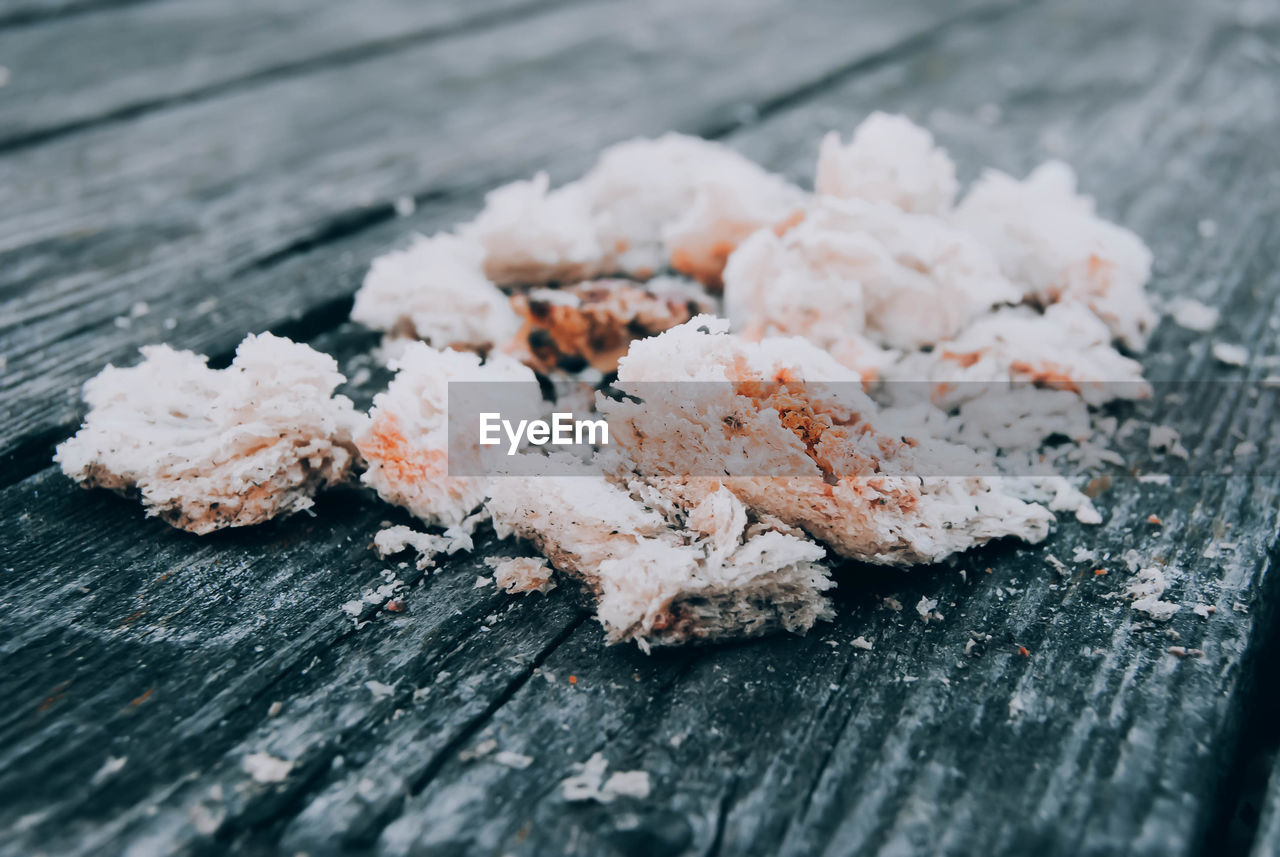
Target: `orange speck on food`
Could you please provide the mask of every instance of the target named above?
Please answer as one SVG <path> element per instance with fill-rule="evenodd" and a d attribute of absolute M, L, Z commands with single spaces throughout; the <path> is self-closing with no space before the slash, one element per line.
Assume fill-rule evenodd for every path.
<path fill-rule="evenodd" d="M 570 684 L 577 684 L 578 679 L 576 675 L 570 675 L 568 679 Z"/>
<path fill-rule="evenodd" d="M 405 612 L 406 607 L 403 601 L 393 599 L 386 602 L 385 609 L 390 612 L 397 613 Z"/>
<path fill-rule="evenodd" d="M 1020 645 L 1018 648 L 1018 653 L 1025 658 L 1029 658 L 1031 653 L 1027 647 Z"/>
<path fill-rule="evenodd" d="M 984 352 L 983 348 L 975 351 L 961 353 L 945 350 L 941 354 L 941 359 L 948 360 L 958 363 L 963 368 L 967 368 L 973 365 L 980 360 Z"/>
<path fill-rule="evenodd" d="M 1147 522 L 1154 525 L 1161 526 L 1163 523 L 1161 519 L 1155 514 L 1150 514 L 1147 519 Z"/>
<path fill-rule="evenodd" d="M 989 574 L 993 574 L 993 569 L 990 567 L 988 567 L 984 569 L 985 573 Z"/>
<path fill-rule="evenodd" d="M 1104 576 L 1108 574 L 1107 569 L 1098 568 L 1093 571 L 1094 577 L 1100 576 Z"/>
<path fill-rule="evenodd" d="M 133 700 L 132 699 L 131 706 L 137 707 L 147 700 L 152 694 L 155 688 L 154 685 L 141 695 Z"/>
<path fill-rule="evenodd" d="M 773 230 L 778 237 L 781 237 L 805 220 L 805 213 L 803 209 L 798 209 L 774 225 Z"/>

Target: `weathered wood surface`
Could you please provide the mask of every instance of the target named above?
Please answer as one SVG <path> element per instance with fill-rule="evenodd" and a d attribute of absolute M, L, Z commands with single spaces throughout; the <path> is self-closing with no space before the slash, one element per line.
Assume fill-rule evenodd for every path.
<path fill-rule="evenodd" d="M 163 0 L 31 27 L 0 30 L 0 54 L 12 74 L 0 104 L 0 150 L 28 146 L 88 125 L 125 119 L 169 105 L 233 89 L 244 89 L 269 79 L 305 74 L 308 70 L 364 60 L 405 47 L 503 21 L 509 23 L 557 4 L 548 0 L 494 0 L 423 3 L 388 0 L 354 3 L 275 0 L 247 4 L 231 16 L 222 0 Z"/>
<path fill-rule="evenodd" d="M 476 208 L 481 190 L 545 167 L 562 178 L 584 170 L 604 143 L 675 129 L 717 132 L 838 72 L 892 51 L 964 14 L 1003 6 L 971 0 L 932 11 L 882 0 L 869 1 L 857 28 L 840 26 L 850 14 L 845 3 L 821 0 L 796 10 L 771 0 L 632 3 L 616 0 L 570 7 L 409 48 L 364 62 L 271 82 L 22 149 L 0 159 L 0 355 L 6 362 L 0 397 L 25 403 L 0 415 L 0 456 L 12 457 L 24 439 L 73 424 L 77 386 L 110 360 L 127 360 L 140 345 L 163 338 L 187 347 L 221 352 L 233 346 L 246 328 L 275 325 L 355 289 L 357 272 L 301 282 L 275 271 L 264 291 L 260 271 L 302 248 L 391 217 L 396 198 L 467 199 Z M 211 297 L 219 302 L 214 322 L 198 311 Z M 131 308 L 141 300 L 151 311 L 129 321 Z M 413 227 L 383 232 L 384 241 Z"/>
<path fill-rule="evenodd" d="M 13 854 L 220 851 L 571 854 L 1174 854 L 1219 853 L 1234 779 L 1259 739 L 1245 723 L 1275 646 L 1277 487 L 1274 479 L 1184 479 L 1166 487 L 1119 479 L 1099 500 L 1109 519 L 1100 529 L 1064 523 L 1046 547 L 992 546 L 949 567 L 904 574 L 845 568 L 837 620 L 804 637 L 654 653 L 608 648 L 572 590 L 514 600 L 473 585 L 492 544 L 427 577 L 406 595 L 407 613 L 368 612 L 371 623 L 357 630 L 339 606 L 382 582 L 381 569 L 414 578 L 367 549 L 379 521 L 406 519 L 354 489 L 322 497 L 315 515 L 199 540 L 143 519 L 133 503 L 75 489 L 47 468 L 1 492 L 0 687 L 11 704 L 0 725 L 0 848 Z M 870 108 L 906 111 L 934 128 L 970 176 L 983 163 L 1019 172 L 1052 153 L 1074 163 L 1105 211 L 1147 236 L 1159 258 L 1158 294 L 1193 294 L 1224 309 L 1216 337 L 1274 355 L 1280 223 L 1276 210 L 1277 69 L 1268 52 L 1280 33 L 1275 6 L 1250 5 L 1250 13 L 1186 3 L 1129 6 L 1046 3 L 993 20 L 954 27 L 777 109 L 728 140 L 773 167 L 807 179 L 821 130 L 850 127 Z M 277 264 L 207 279 L 220 307 L 182 334 L 217 351 L 256 329 L 309 310 L 312 330 L 326 326 L 369 255 L 412 226 L 447 222 L 475 198 L 426 199 L 417 215 L 302 248 Z M 1189 404 L 1159 403 L 1154 414 L 1181 429 L 1193 452 L 1265 418 L 1223 383 Z M 1141 622 L 1116 595 L 1128 577 L 1119 555 L 1130 549 L 1170 570 L 1173 600 L 1217 607 L 1207 620 L 1183 609 L 1167 627 Z M 655 793 L 607 806 L 565 804 L 557 783 L 597 749 L 617 768 L 650 770 Z M 1145 361 L 1152 377 L 1237 380 L 1247 371 L 1212 364 L 1204 337 L 1163 324 Z M 115 356 L 167 332 L 114 327 L 111 314 L 75 345 Z M 314 341 L 358 368 L 372 339 L 345 326 Z M 242 760 L 259 751 L 295 762 L 282 784 L 254 784 Z M 242 180 L 299 183 L 332 176 L 279 162 L 259 165 Z M 535 760 L 523 771 L 464 755 L 488 739 Z M 588 159 L 595 141 L 575 153 L 544 153 L 560 175 Z M 924 595 L 939 600 L 943 621 L 924 624 L 911 608 Z M 1273 853 L 1275 814 L 1263 816 L 1253 852 Z M 88 265 L 75 287 L 85 299 L 110 276 Z M 155 273 L 115 284 L 126 307 Z M 695 115 L 674 102 L 661 119 L 697 128 Z M 47 348 L 71 338 L 51 306 Z M 1100 562 L 1072 563 L 1074 546 L 1098 550 Z M 1166 652 L 1175 642 L 1206 654 L 1182 661 Z M 711 76 L 739 68 L 723 58 L 701 68 Z M 533 168 L 511 153 L 498 173 Z M 312 218 L 346 212 L 342 195 Z M 292 240 L 284 226 L 257 253 Z M 1065 578 L 1048 566 L 1048 553 L 1071 566 Z M 383 174 L 381 201 L 401 187 Z M 1215 221 L 1216 237 L 1202 238 L 1197 223 Z M 859 635 L 875 641 L 866 653 L 849 645 Z M 281 204 L 306 229 L 306 211 Z M 232 243 L 189 256 L 212 259 Z M 365 683 L 394 685 L 384 698 Z M 6 389 L 6 406 L 28 401 Z"/>

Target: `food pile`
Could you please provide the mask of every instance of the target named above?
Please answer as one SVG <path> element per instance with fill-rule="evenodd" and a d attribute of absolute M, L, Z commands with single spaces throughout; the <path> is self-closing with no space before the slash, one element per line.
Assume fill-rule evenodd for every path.
<path fill-rule="evenodd" d="M 580 181 L 552 189 L 545 174 L 492 191 L 476 219 L 375 260 L 356 296 L 351 318 L 386 335 L 380 351 L 397 374 L 366 415 L 334 391 L 344 381 L 333 358 L 269 333 L 246 337 L 230 367 L 215 371 L 198 355 L 152 345 L 133 369 L 108 368 L 84 386 L 89 412 L 80 433 L 60 446 L 55 459 L 76 482 L 139 495 L 149 514 L 197 534 L 307 509 L 321 488 L 354 478 L 443 534 L 395 528 L 374 540 L 381 553 L 414 547 L 424 568 L 438 555 L 469 548 L 475 527 L 488 520 L 500 537 L 517 537 L 542 555 L 492 561 L 500 585 L 512 592 L 546 592 L 556 574 L 576 578 L 594 595 L 607 639 L 649 645 L 807 629 L 830 614 L 833 558 L 897 566 L 932 563 L 1000 537 L 1043 541 L 1057 511 L 1100 522 L 1087 497 L 1052 467 L 1087 460 L 1106 403 L 1151 395 L 1132 353 L 1142 350 L 1156 318 L 1144 292 L 1152 257 L 1138 236 L 1098 217 L 1065 163 L 1046 163 L 1023 180 L 988 171 L 960 199 L 954 164 L 928 133 L 904 118 L 875 113 L 846 142 L 833 132 L 822 141 L 812 193 L 766 171 L 723 145 L 675 134 L 613 145 Z M 547 380 L 587 387 L 579 402 L 607 419 L 616 438 L 585 460 L 526 448 L 535 466 L 516 475 L 460 475 L 449 463 L 449 383 L 502 383 L 548 413 Z M 707 385 L 697 399 L 664 408 L 643 394 L 652 384 Z M 744 455 L 769 465 L 741 475 L 705 466 Z"/>

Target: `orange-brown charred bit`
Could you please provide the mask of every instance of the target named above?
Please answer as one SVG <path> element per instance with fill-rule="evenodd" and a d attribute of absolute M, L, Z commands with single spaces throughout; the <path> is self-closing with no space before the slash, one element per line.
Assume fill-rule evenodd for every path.
<path fill-rule="evenodd" d="M 955 352 L 948 350 L 943 350 L 939 358 L 950 361 L 957 363 L 962 368 L 969 368 L 979 361 L 985 353 L 985 349 L 979 349 L 969 352 Z"/>
<path fill-rule="evenodd" d="M 785 218 L 775 224 L 772 228 L 776 236 L 782 237 L 805 220 L 806 215 L 804 209 L 797 209 Z"/>
<path fill-rule="evenodd" d="M 684 249 L 678 249 L 673 252 L 671 258 L 671 265 L 673 269 L 697 280 L 710 289 L 718 291 L 723 288 L 722 273 L 728 258 L 737 247 L 737 243 L 722 240 L 714 243 L 702 254 L 696 255 Z"/>
<path fill-rule="evenodd" d="M 528 348 L 527 361 L 544 373 L 559 367 L 571 370 L 589 365 L 606 374 L 616 369 L 618 359 L 626 353 L 631 340 L 651 336 L 685 322 L 707 307 L 683 298 L 655 295 L 637 284 L 624 280 L 600 280 L 587 282 L 562 290 L 577 299 L 573 306 L 521 295 L 512 296 L 512 306 L 526 321 L 517 338 Z"/>
<path fill-rule="evenodd" d="M 1029 376 L 1035 386 L 1062 390 L 1079 394 L 1080 390 L 1078 382 L 1074 379 L 1061 367 L 1050 362 L 1046 362 L 1037 366 L 1023 361 L 1013 361 L 1010 366 L 1013 372 Z"/>

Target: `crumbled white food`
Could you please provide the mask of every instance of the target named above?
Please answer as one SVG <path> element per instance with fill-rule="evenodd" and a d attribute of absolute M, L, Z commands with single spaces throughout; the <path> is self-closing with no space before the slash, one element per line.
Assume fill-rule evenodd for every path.
<path fill-rule="evenodd" d="M 753 512 L 798 527 L 839 554 L 874 563 L 900 565 L 933 562 L 998 537 L 1012 536 L 1036 543 L 1047 535 L 1051 514 L 1041 506 L 1023 502 L 1005 491 L 998 479 L 976 476 L 953 478 L 916 474 L 997 471 L 977 453 L 918 433 L 919 421 L 904 423 L 860 392 L 860 377 L 805 340 L 776 338 L 753 343 L 727 332 L 728 322 L 703 315 L 658 336 L 635 342 L 619 366 L 616 389 L 634 395 L 651 383 L 692 381 L 717 383 L 684 385 L 694 400 L 662 403 L 606 400 L 599 403 L 612 428 L 612 446 L 601 454 L 618 456 L 622 466 L 647 479 L 662 479 L 670 491 L 689 474 L 727 472 L 724 485 Z"/>
<path fill-rule="evenodd" d="M 802 191 L 721 144 L 678 134 L 668 134 L 655 139 L 627 141 L 608 148 L 581 182 L 598 218 L 602 244 L 616 249 L 621 270 L 640 276 L 650 275 L 668 263 L 675 269 L 709 285 L 719 285 L 723 264 L 737 244 L 758 229 L 784 220 L 804 202 Z"/>
<path fill-rule="evenodd" d="M 551 190 L 546 174 L 499 188 L 487 195 L 485 209 L 460 232 L 484 248 L 483 271 L 498 284 L 572 282 L 619 272 L 646 279 L 668 265 L 705 283 L 718 286 L 724 262 L 737 244 L 754 231 L 788 217 L 805 199 L 801 191 L 721 144 L 676 133 L 657 138 L 631 140 L 607 148 L 591 171 L 579 181 Z"/>
<path fill-rule="evenodd" d="M 851 641 L 851 645 L 861 650 L 870 651 L 873 647 L 873 642 L 860 635 Z"/>
<path fill-rule="evenodd" d="M 1154 424 L 1150 426 L 1148 437 L 1148 445 L 1153 450 L 1166 453 L 1167 455 L 1181 458 L 1185 460 L 1189 458 L 1189 453 L 1181 442 L 1180 432 L 1169 426 Z"/>
<path fill-rule="evenodd" d="M 930 599 L 923 595 L 915 608 L 918 615 L 927 621 L 932 615 L 934 610 L 939 602 L 935 599 Z"/>
<path fill-rule="evenodd" d="M 749 515 L 747 509 L 729 490 L 708 487 L 702 500 L 682 511 L 654 492 L 645 498 L 643 485 L 635 485 L 636 493 L 604 479 L 589 464 L 555 461 L 555 475 L 495 478 L 487 505 L 499 537 L 514 535 L 534 543 L 557 569 L 582 579 L 597 597 L 597 615 L 610 642 L 634 639 L 642 647 L 735 636 L 756 636 L 779 628 L 801 633 L 833 613 L 824 592 L 833 586 L 826 568 L 819 564 L 825 553 L 820 546 Z"/>
<path fill-rule="evenodd" d="M 440 351 L 422 343 L 411 343 L 392 367 L 398 371 L 387 390 L 375 397 L 368 427 L 356 437 L 356 444 L 369 466 L 361 478 L 386 501 L 405 508 L 428 524 L 450 527 L 461 524 L 483 500 L 490 479 L 484 476 L 451 476 L 448 416 L 449 383 L 519 382 L 527 387 L 529 403 L 542 400 L 532 371 L 504 355 L 491 355 L 484 363 L 472 352 Z"/>
<path fill-rule="evenodd" d="M 887 203 L 905 211 L 941 214 L 951 210 L 958 188 L 954 164 L 944 150 L 936 145 L 930 133 L 903 116 L 873 112 L 857 128 L 849 144 L 843 144 L 837 132 L 830 132 L 822 139 L 815 181 L 815 190 L 817 194 Z"/>
<path fill-rule="evenodd" d="M 1166 621 L 1180 610 L 1180 605 L 1160 600 L 1168 585 L 1165 575 L 1157 568 L 1150 567 L 1140 569 L 1135 580 L 1126 585 L 1123 595 L 1132 601 L 1132 608 L 1145 613 L 1153 619 L 1159 621 Z"/>
<path fill-rule="evenodd" d="M 1194 299 L 1185 297 L 1174 298 L 1170 305 L 1171 315 L 1176 324 L 1185 329 L 1200 332 L 1207 332 L 1213 329 L 1218 323 L 1220 313 L 1216 307 L 1206 305 Z"/>
<path fill-rule="evenodd" d="M 757 232 L 734 252 L 725 271 L 726 311 L 735 328 L 755 338 L 762 334 L 798 334 L 829 350 L 850 334 L 862 334 L 882 345 L 894 348 L 919 348 L 956 335 L 972 320 L 999 304 L 1019 301 L 1020 291 L 1004 278 L 993 255 L 975 239 L 935 215 L 906 213 L 884 202 L 819 198 L 804 211 L 804 218 L 780 235 L 770 229 Z"/>
<path fill-rule="evenodd" d="M 555 588 L 551 570 L 543 557 L 489 557 L 484 560 L 486 565 L 493 570 L 496 585 L 509 594 L 540 592 L 545 593 Z"/>
<path fill-rule="evenodd" d="M 532 180 L 512 182 L 486 194 L 484 209 L 475 220 L 463 227 L 462 234 L 475 241 L 483 250 L 483 272 L 498 284 L 536 283 L 554 280 L 575 281 L 610 273 L 616 265 L 614 247 L 603 247 L 591 200 L 579 182 L 550 191 L 547 173 L 538 173 Z"/>
<path fill-rule="evenodd" d="M 179 528 L 202 534 L 224 527 L 250 525 L 310 508 L 317 490 L 346 480 L 356 456 L 351 437 L 365 421 L 346 397 L 332 395 L 343 379 L 333 358 L 281 337 L 263 334 L 245 338 L 227 370 L 209 369 L 206 357 L 160 345 L 143 347 L 143 362 L 131 368 L 108 367 L 84 385 L 84 397 L 90 408 L 80 432 L 59 446 L 55 458 L 64 473 L 82 485 L 108 488 L 124 495 L 139 494 L 146 511 Z"/>
<path fill-rule="evenodd" d="M 429 238 L 418 237 L 411 246 L 376 258 L 355 298 L 352 319 L 376 330 L 421 339 L 438 348 L 459 348 L 483 351 L 507 343 L 520 325 L 507 297 L 483 273 L 484 251 L 479 244 L 466 238 L 441 233 Z"/>
<path fill-rule="evenodd" d="M 369 690 L 375 700 L 387 698 L 391 697 L 395 691 L 395 685 L 373 680 L 364 683 L 365 688 Z"/>
<path fill-rule="evenodd" d="M 1094 407 L 1115 400 L 1148 398 L 1152 389 L 1143 377 L 1141 364 L 1112 348 L 1107 328 L 1082 305 L 1061 302 L 1040 313 L 1028 307 L 1004 308 L 977 320 L 954 339 L 940 344 L 928 353 L 917 353 L 901 360 L 888 374 L 896 381 L 932 381 L 931 399 L 942 406 L 950 406 L 1000 390 L 997 385 L 1012 382 L 1072 392 Z"/>
<path fill-rule="evenodd" d="M 1249 360 L 1249 350 L 1240 345 L 1221 342 L 1215 342 L 1212 346 L 1213 357 L 1219 362 L 1231 366 L 1245 366 Z"/>
<path fill-rule="evenodd" d="M 274 757 L 263 751 L 246 756 L 242 761 L 242 769 L 255 781 L 262 784 L 270 784 L 282 782 L 287 778 L 293 768 L 293 762 Z"/>
<path fill-rule="evenodd" d="M 609 765 L 601 753 L 597 752 L 584 763 L 574 764 L 575 774 L 562 781 L 562 793 L 566 801 L 574 802 L 591 800 L 604 804 L 610 803 L 619 797 L 647 798 L 651 789 L 649 774 L 644 771 L 617 772 L 604 779 Z"/>
<path fill-rule="evenodd" d="M 1092 198 L 1077 194 L 1075 174 L 1068 165 L 1053 160 L 1037 168 L 1022 182 L 995 171 L 988 171 L 974 185 L 955 211 L 955 222 L 981 239 L 995 253 L 1005 274 L 1039 304 L 1048 305 L 1062 301 L 1083 303 L 1104 322 L 1113 336 L 1135 350 L 1143 348 L 1157 318 L 1143 290 L 1151 269 L 1151 251 L 1131 232 L 1096 215 Z"/>
<path fill-rule="evenodd" d="M 385 558 L 411 548 L 419 555 L 415 566 L 421 571 L 433 567 L 437 554 L 452 554 L 462 550 L 471 550 L 472 544 L 470 536 L 464 533 L 448 532 L 441 536 L 416 531 L 407 526 L 397 525 L 380 530 L 374 537 L 374 547 L 380 557 Z"/>
<path fill-rule="evenodd" d="M 533 757 L 511 751 L 502 750 L 497 752 L 492 756 L 492 760 L 496 763 L 513 769 L 520 770 L 528 768 L 534 761 Z"/>

